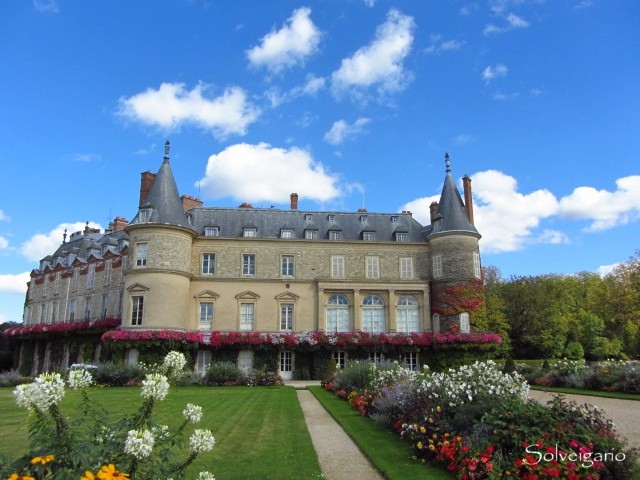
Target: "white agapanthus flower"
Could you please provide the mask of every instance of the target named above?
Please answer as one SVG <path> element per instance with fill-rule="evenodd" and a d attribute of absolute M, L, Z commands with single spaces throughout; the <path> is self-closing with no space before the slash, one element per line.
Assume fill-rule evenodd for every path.
<path fill-rule="evenodd" d="M 163 365 L 169 372 L 174 373 L 182 371 L 186 364 L 187 363 L 184 354 L 176 351 L 170 351 L 166 356 L 163 361 Z"/>
<path fill-rule="evenodd" d="M 77 370 L 69 371 L 69 376 L 68 381 L 69 387 L 73 389 L 81 389 L 86 388 L 93 385 L 93 377 L 89 371 L 82 369 Z"/>
<path fill-rule="evenodd" d="M 148 374 L 142 382 L 142 388 L 141 395 L 145 398 L 152 398 L 156 400 L 163 400 L 167 396 L 169 389 L 169 384 L 166 376 L 159 374 Z"/>
<path fill-rule="evenodd" d="M 64 386 L 64 382 L 58 373 L 41 374 L 30 384 L 19 385 L 13 392 L 18 406 L 31 409 L 36 408 L 41 411 L 46 411 L 51 405 L 56 404 L 63 398 L 65 393 Z"/>
<path fill-rule="evenodd" d="M 193 423 L 197 423 L 201 420 L 202 416 L 202 408 L 197 405 L 189 403 L 184 410 L 183 414 L 185 418 Z"/>
<path fill-rule="evenodd" d="M 145 429 L 146 430 L 132 430 L 128 431 L 127 438 L 125 442 L 124 451 L 125 453 L 133 456 L 138 459 L 146 458 L 150 455 L 153 449 L 154 441 L 154 436 L 150 431 Z"/>
<path fill-rule="evenodd" d="M 189 441 L 191 449 L 196 453 L 206 452 L 212 450 L 215 444 L 215 439 L 210 430 L 206 429 L 196 429 L 191 436 Z"/>
<path fill-rule="evenodd" d="M 213 474 L 207 471 L 202 471 L 204 472 L 199 472 L 197 479 L 198 480 L 215 480 L 215 478 Z"/>

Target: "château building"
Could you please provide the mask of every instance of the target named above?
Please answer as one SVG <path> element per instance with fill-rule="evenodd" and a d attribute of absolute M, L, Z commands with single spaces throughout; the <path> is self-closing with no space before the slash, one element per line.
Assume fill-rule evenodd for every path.
<path fill-rule="evenodd" d="M 244 368 L 255 366 L 276 367 L 284 378 L 320 376 L 319 358 L 331 355 L 341 365 L 350 357 L 378 360 L 385 355 L 417 368 L 437 343 L 476 342 L 497 343 L 495 337 L 480 339 L 471 334 L 475 311 L 482 302 L 481 264 L 478 243 L 480 236 L 474 225 L 470 178 L 463 178 L 464 202 L 451 173 L 449 156 L 445 156 L 445 177 L 440 201 L 431 205 L 430 224 L 422 226 L 409 212 L 385 213 L 299 210 L 297 193 L 291 193 L 289 209 L 255 208 L 245 202 L 237 208 L 207 207 L 198 199 L 179 193 L 169 160 L 169 142 L 158 173 L 142 172 L 138 211 L 130 222 L 118 216 L 103 233 L 90 228 L 68 235 L 56 251 L 42 259 L 31 273 L 24 309 L 24 326 L 6 333 L 21 341 L 20 363 L 22 370 L 39 371 L 64 368 L 77 361 L 94 362 L 115 357 L 132 363 L 151 352 L 161 339 L 190 353 L 195 369 L 202 370 L 214 357 L 232 361 Z M 452 297 L 460 286 L 471 290 L 478 302 L 461 302 Z"/>

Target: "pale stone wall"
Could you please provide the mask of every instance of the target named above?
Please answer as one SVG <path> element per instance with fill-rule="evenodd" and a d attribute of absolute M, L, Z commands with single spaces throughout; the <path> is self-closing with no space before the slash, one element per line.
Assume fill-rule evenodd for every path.
<path fill-rule="evenodd" d="M 431 252 L 432 256 L 441 255 L 442 257 L 443 275 L 437 280 L 463 280 L 476 278 L 474 272 L 474 253 L 479 253 L 478 238 L 473 235 L 466 235 L 457 233 L 438 235 L 430 240 Z"/>

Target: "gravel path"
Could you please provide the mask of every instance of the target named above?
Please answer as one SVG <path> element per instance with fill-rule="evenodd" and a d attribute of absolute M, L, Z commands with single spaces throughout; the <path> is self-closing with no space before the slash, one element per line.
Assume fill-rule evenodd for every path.
<path fill-rule="evenodd" d="M 628 400 L 623 400 L 601 397 L 581 395 L 564 394 L 564 397 L 569 400 L 573 400 L 579 404 L 589 403 L 605 410 L 605 417 L 611 419 L 614 423 L 618 432 L 629 441 L 630 446 L 640 448 L 640 401 Z M 544 404 L 545 404 L 553 398 L 554 393 L 537 390 L 530 390 L 530 397 Z"/>
<path fill-rule="evenodd" d="M 317 453 L 324 478 L 328 480 L 384 480 L 382 476 L 374 468 L 351 439 L 308 390 L 296 390 L 304 415 L 305 419 L 312 441 Z"/>

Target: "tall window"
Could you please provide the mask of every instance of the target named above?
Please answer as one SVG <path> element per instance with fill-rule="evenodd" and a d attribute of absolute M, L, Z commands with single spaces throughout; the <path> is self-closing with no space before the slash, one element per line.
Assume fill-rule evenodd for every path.
<path fill-rule="evenodd" d="M 283 255 L 281 258 L 281 275 L 284 277 L 294 277 L 294 255 Z"/>
<path fill-rule="evenodd" d="M 432 273 L 434 278 L 442 277 L 443 273 L 443 266 L 442 257 L 441 255 L 437 255 L 433 257 L 432 264 Z"/>
<path fill-rule="evenodd" d="M 407 295 L 399 297 L 397 304 L 397 331 L 403 333 L 418 332 L 420 331 L 419 324 L 419 304 L 415 297 Z"/>
<path fill-rule="evenodd" d="M 107 317 L 108 299 L 108 294 L 103 294 L 101 298 L 101 306 L 100 310 L 102 319 Z"/>
<path fill-rule="evenodd" d="M 207 275 L 211 275 L 215 273 L 215 253 L 204 253 L 202 256 L 202 274 Z"/>
<path fill-rule="evenodd" d="M 474 276 L 477 278 L 481 278 L 481 268 L 480 257 L 479 253 L 473 253 L 474 271 Z"/>
<path fill-rule="evenodd" d="M 240 303 L 240 331 L 250 331 L 254 330 L 254 320 L 255 322 L 254 313 L 254 309 L 255 305 L 252 303 Z"/>
<path fill-rule="evenodd" d="M 69 300 L 69 305 L 68 307 L 69 311 L 68 315 L 69 321 L 73 321 L 75 320 L 76 300 L 77 299 L 73 298 Z"/>
<path fill-rule="evenodd" d="M 87 296 L 86 298 L 85 296 L 85 302 L 84 319 L 86 320 L 90 319 L 91 315 L 91 304 L 92 300 L 91 296 Z"/>
<path fill-rule="evenodd" d="M 46 274 L 45 274 L 43 278 L 43 288 L 42 293 L 43 291 L 43 296 L 46 296 L 48 293 L 48 278 Z"/>
<path fill-rule="evenodd" d="M 343 294 L 333 294 L 328 298 L 326 313 L 326 328 L 327 332 L 346 332 L 350 330 L 349 305 L 348 299 Z"/>
<path fill-rule="evenodd" d="M 378 295 L 369 294 L 363 299 L 361 312 L 362 314 L 362 328 L 364 332 L 375 333 L 381 333 L 385 331 L 385 326 L 384 303 L 381 297 Z"/>
<path fill-rule="evenodd" d="M 50 323 L 55 323 L 57 320 L 58 306 L 58 302 L 53 302 L 52 305 L 51 312 Z"/>
<path fill-rule="evenodd" d="M 144 267 L 147 265 L 148 251 L 148 243 L 137 243 L 136 246 L 136 267 Z"/>
<path fill-rule="evenodd" d="M 413 279 L 413 259 L 410 257 L 400 257 L 400 279 Z"/>
<path fill-rule="evenodd" d="M 131 326 L 141 326 L 142 324 L 144 309 L 144 296 L 132 296 Z"/>
<path fill-rule="evenodd" d="M 112 261 L 113 260 L 109 259 L 105 261 L 104 276 L 104 285 L 109 285 L 111 280 L 112 266 Z"/>
<path fill-rule="evenodd" d="M 248 371 L 252 369 L 254 365 L 254 358 L 252 350 L 240 350 L 238 353 L 238 368 L 244 371 Z"/>
<path fill-rule="evenodd" d="M 213 320 L 213 308 L 214 310 L 213 302 L 203 302 L 199 304 L 199 327 L 206 329 L 211 329 Z"/>
<path fill-rule="evenodd" d="M 202 376 L 206 373 L 207 368 L 211 362 L 211 351 L 207 350 L 197 350 L 196 367 L 196 373 Z"/>
<path fill-rule="evenodd" d="M 56 294 L 60 293 L 59 292 L 60 276 L 60 272 L 56 272 L 55 274 L 54 285 L 53 293 Z"/>
<path fill-rule="evenodd" d="M 460 332 L 463 333 L 470 333 L 470 325 L 469 314 L 465 312 L 460 314 L 459 318 L 460 324 Z"/>
<path fill-rule="evenodd" d="M 432 328 L 434 333 L 436 333 L 440 332 L 440 315 L 436 313 L 434 313 L 432 319 Z"/>
<path fill-rule="evenodd" d="M 294 304 L 280 304 L 280 330 L 289 331 L 293 330 L 294 308 Z"/>
<path fill-rule="evenodd" d="M 72 291 L 76 291 L 78 287 L 79 269 L 74 267 L 72 276 L 70 280 L 71 282 L 70 288 Z"/>
<path fill-rule="evenodd" d="M 379 278 L 379 258 L 376 256 L 367 256 L 365 260 L 366 264 L 366 278 L 375 279 Z"/>
<path fill-rule="evenodd" d="M 345 257 L 341 255 L 331 255 L 331 278 L 344 278 L 345 274 Z"/>
<path fill-rule="evenodd" d="M 88 266 L 88 270 L 86 278 L 86 288 L 92 288 L 94 287 L 95 279 L 95 264 L 91 264 Z"/>
<path fill-rule="evenodd" d="M 242 271 L 242 275 L 247 276 L 255 276 L 255 266 L 256 268 L 255 259 L 255 254 L 244 254 L 243 257 Z"/>
<path fill-rule="evenodd" d="M 46 310 L 45 305 L 40 305 L 39 316 L 39 323 L 45 323 L 46 317 Z"/>

